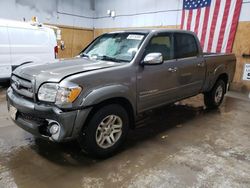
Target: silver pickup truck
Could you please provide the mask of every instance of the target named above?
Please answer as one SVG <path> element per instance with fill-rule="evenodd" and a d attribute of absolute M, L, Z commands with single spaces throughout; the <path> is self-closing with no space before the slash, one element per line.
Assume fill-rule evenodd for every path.
<path fill-rule="evenodd" d="M 80 53 L 78 57 L 68 60 L 64 60 L 58 63 L 52 63 L 39 65 L 35 64 L 28 64 L 21 66 L 14 71 L 11 78 L 11 86 L 7 91 L 8 109 L 13 120 L 16 124 L 34 135 L 45 138 L 55 142 L 60 142 L 73 139 L 77 139 L 84 150 L 90 154 L 100 157 L 106 157 L 115 153 L 124 141 L 130 128 L 135 128 L 135 120 L 139 114 L 151 109 L 203 93 L 205 105 L 209 108 L 216 108 L 221 104 L 228 85 L 233 79 L 236 61 L 235 54 L 204 54 L 196 35 L 192 32 L 177 30 L 144 29 L 140 30 L 113 32 L 102 35 L 96 39 Z"/>

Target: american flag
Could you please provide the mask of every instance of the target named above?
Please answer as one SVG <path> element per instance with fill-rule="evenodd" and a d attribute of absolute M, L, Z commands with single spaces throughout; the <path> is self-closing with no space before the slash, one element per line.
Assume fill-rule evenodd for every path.
<path fill-rule="evenodd" d="M 181 25 L 181 29 L 194 31 L 197 35 L 200 40 L 202 48 L 204 52 L 223 52 L 221 53 L 227 52 L 227 53 L 231 52 L 236 31 L 239 17 L 242 3 L 242 0 L 183 0 L 183 5 Z"/>

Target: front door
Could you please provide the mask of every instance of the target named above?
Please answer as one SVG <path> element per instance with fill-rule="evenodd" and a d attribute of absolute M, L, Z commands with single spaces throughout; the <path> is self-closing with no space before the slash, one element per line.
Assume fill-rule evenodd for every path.
<path fill-rule="evenodd" d="M 172 57 L 174 57 L 173 46 L 173 35 L 170 33 L 161 33 L 156 36 L 152 37 L 152 38 L 146 48 L 144 57 L 150 53 L 162 53 L 164 60 L 163 64 L 157 65 L 145 65 L 140 67 L 138 72 L 137 79 L 137 84 L 138 102 L 137 104 L 139 113 L 140 112 L 165 104 L 174 100 L 178 91 L 178 74 L 176 70 L 175 71 L 176 65 L 176 60 Z"/>

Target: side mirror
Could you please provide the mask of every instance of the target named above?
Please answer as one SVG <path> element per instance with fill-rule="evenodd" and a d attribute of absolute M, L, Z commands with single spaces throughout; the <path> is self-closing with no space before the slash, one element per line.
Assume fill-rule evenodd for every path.
<path fill-rule="evenodd" d="M 155 65 L 162 64 L 163 62 L 163 57 L 161 53 L 150 53 L 146 55 L 144 59 L 142 64 L 145 65 Z"/>

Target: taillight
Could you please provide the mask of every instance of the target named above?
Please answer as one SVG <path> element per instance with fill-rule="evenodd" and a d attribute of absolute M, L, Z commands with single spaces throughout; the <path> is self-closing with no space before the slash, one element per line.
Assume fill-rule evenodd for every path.
<path fill-rule="evenodd" d="M 58 52 L 58 46 L 55 46 L 54 48 L 55 58 L 57 58 Z"/>

